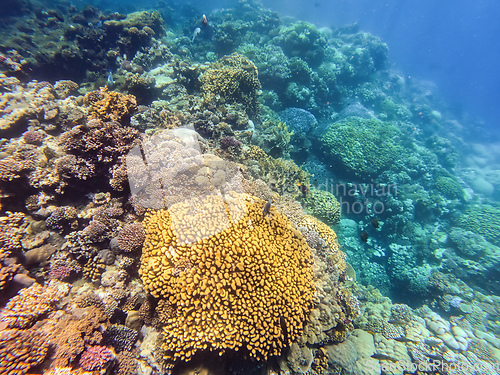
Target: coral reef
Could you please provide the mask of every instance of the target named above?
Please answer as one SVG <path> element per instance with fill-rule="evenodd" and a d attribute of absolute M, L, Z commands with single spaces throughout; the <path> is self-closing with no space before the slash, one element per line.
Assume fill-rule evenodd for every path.
<path fill-rule="evenodd" d="M 34 329 L 24 330 L 14 329 L 0 330 L 0 373 L 7 375 L 22 375 L 27 373 L 33 367 L 41 363 L 45 358 L 48 352 L 49 345 L 44 336 Z"/>
<path fill-rule="evenodd" d="M 221 58 L 217 63 L 213 63 L 203 74 L 200 79 L 202 93 L 206 104 L 242 103 L 248 116 L 254 116 L 258 113 L 257 92 L 261 87 L 259 82 L 257 69 L 253 63 L 245 56 L 234 53 L 234 54 Z"/>
<path fill-rule="evenodd" d="M 380 121 L 357 118 L 350 118 L 349 120 L 331 125 L 321 138 L 321 142 L 325 152 L 333 161 L 341 163 L 347 172 L 359 177 L 374 176 L 378 175 L 382 170 L 400 157 L 403 150 L 395 141 L 399 134 L 399 130 L 389 123 L 385 123 Z"/>
<path fill-rule="evenodd" d="M 476 205 L 470 206 L 458 220 L 457 224 L 467 230 L 479 234 L 494 245 L 500 246 L 500 210 L 497 206 L 483 204 L 481 205 Z"/>
<path fill-rule="evenodd" d="M 264 201 L 244 195 L 234 194 L 226 197 L 224 202 L 214 197 L 202 198 L 199 203 L 211 214 L 196 219 L 196 228 L 189 223 L 189 205 L 185 203 L 174 205 L 167 211 L 149 211 L 145 218 L 146 239 L 141 260 L 140 273 L 147 291 L 171 306 L 171 311 L 164 327 L 159 345 L 163 353 L 162 358 L 169 364 L 179 359 L 188 361 L 198 350 L 207 349 L 221 353 L 228 349 L 243 349 L 254 357 L 263 359 L 280 353 L 282 348 L 299 337 L 312 300 L 314 289 L 309 248 L 302 237 L 283 216 L 271 208 L 269 214 L 263 214 Z"/>
<path fill-rule="evenodd" d="M 99 371 L 105 369 L 115 357 L 114 353 L 111 350 L 104 346 L 89 346 L 82 354 L 80 358 L 79 363 L 85 371 Z"/>
<path fill-rule="evenodd" d="M 118 92 L 110 91 L 105 86 L 98 91 L 93 91 L 86 94 L 84 98 L 84 104 L 90 106 L 90 112 L 91 118 L 100 120 L 106 122 L 119 122 L 123 124 L 127 124 L 130 122 L 130 118 L 135 110 L 137 105 L 135 97 L 131 95 L 125 95 Z"/>
<path fill-rule="evenodd" d="M 332 193 L 311 187 L 305 198 L 302 200 L 305 209 L 311 213 L 314 216 L 325 221 L 329 225 L 333 225 L 338 224 L 341 218 L 341 209 L 340 204 Z"/>
<path fill-rule="evenodd" d="M 32 326 L 37 320 L 41 316 L 55 309 L 55 304 L 69 292 L 69 285 L 52 279 L 47 286 L 43 287 L 36 283 L 29 287 L 21 290 L 18 294 L 10 299 L 0 317 L 0 321 L 10 328 L 26 328 Z"/>
<path fill-rule="evenodd" d="M 119 249 L 125 252 L 132 252 L 138 250 L 142 247 L 145 237 L 144 229 L 142 223 L 130 223 L 123 227 L 120 231 L 116 239 Z"/>

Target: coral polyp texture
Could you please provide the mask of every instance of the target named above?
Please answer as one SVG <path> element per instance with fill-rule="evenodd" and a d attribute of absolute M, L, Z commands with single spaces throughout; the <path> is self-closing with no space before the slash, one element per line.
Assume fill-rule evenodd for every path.
<path fill-rule="evenodd" d="M 69 292 L 69 285 L 53 279 L 45 288 L 36 283 L 29 287 L 21 290 L 18 294 L 10 299 L 0 317 L 0 322 L 11 328 L 25 328 L 34 324 L 39 317 L 53 310 L 56 303 Z"/>
<path fill-rule="evenodd" d="M 133 112 L 137 108 L 136 98 L 132 95 L 127 95 L 112 91 L 108 91 L 105 87 L 97 91 L 93 91 L 86 94 L 83 102 L 91 107 L 91 117 L 95 119 L 99 119 L 103 121 L 107 121 L 128 122 Z"/>
<path fill-rule="evenodd" d="M 3 375 L 19 375 L 26 374 L 30 368 L 42 362 L 45 358 L 47 354 L 49 345 L 43 335 L 32 329 L 28 330 L 8 329 L 0 332 L 0 373 Z"/>
<path fill-rule="evenodd" d="M 222 355 L 226 350 L 245 350 L 252 357 L 263 360 L 271 356 L 280 354 L 282 349 L 299 338 L 310 310 L 315 289 L 312 271 L 312 258 L 309 247 L 299 231 L 294 228 L 287 218 L 271 207 L 268 214 L 263 210 L 267 202 L 248 195 L 233 193 L 223 199 L 219 196 L 208 196 L 200 199 L 204 209 L 193 228 L 189 214 L 192 202 L 178 203 L 167 210 L 147 211 L 144 221 L 146 239 L 141 260 L 140 273 L 147 291 L 160 300 L 159 307 L 166 311 L 159 348 L 166 366 L 173 366 L 177 360 L 188 361 L 197 351 L 204 350 L 214 351 Z"/>
<path fill-rule="evenodd" d="M 210 65 L 200 79 L 201 83 L 201 89 L 205 103 L 242 103 L 248 115 L 254 115 L 258 112 L 257 93 L 261 86 L 258 77 L 257 69 L 253 63 L 249 59 L 242 55 L 236 53 L 224 57 L 217 62 Z"/>

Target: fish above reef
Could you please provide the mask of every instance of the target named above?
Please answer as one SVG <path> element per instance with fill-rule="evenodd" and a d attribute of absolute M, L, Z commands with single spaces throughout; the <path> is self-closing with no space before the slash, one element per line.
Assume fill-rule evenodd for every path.
<path fill-rule="evenodd" d="M 273 202 L 273 198 L 270 198 L 268 202 L 264 205 L 263 212 L 262 212 L 264 217 L 265 216 L 270 213 L 270 209 Z"/>
<path fill-rule="evenodd" d="M 398 326 L 405 326 L 406 324 L 407 323 L 401 320 L 395 319 L 390 319 L 392 320 L 388 320 L 387 323 Z"/>
<path fill-rule="evenodd" d="M 108 88 L 112 88 L 113 87 L 115 83 L 113 77 L 112 71 L 113 70 L 109 69 L 107 79 L 107 86 Z"/>
<path fill-rule="evenodd" d="M 394 338 L 392 338 L 396 341 L 404 343 L 418 343 L 418 341 L 413 340 L 403 336 Z"/>
<path fill-rule="evenodd" d="M 435 337 L 429 337 L 424 340 L 424 342 L 425 344 L 432 347 L 434 346 L 438 346 L 442 344 L 444 342 L 440 339 Z"/>
<path fill-rule="evenodd" d="M 203 26 L 207 26 L 208 22 L 207 18 L 205 14 L 203 14 L 202 19 L 202 24 Z"/>
<path fill-rule="evenodd" d="M 297 185 L 299 189 L 302 194 L 303 197 L 306 197 L 309 191 L 309 188 L 304 184 L 300 182 L 298 182 Z"/>
<path fill-rule="evenodd" d="M 196 28 L 195 29 L 193 33 L 192 40 L 192 42 L 194 42 L 196 38 L 201 31 L 202 30 L 198 27 Z"/>
<path fill-rule="evenodd" d="M 368 240 L 368 233 L 366 231 L 362 231 L 360 234 L 360 238 L 362 242 L 366 243 Z"/>
<path fill-rule="evenodd" d="M 378 353 L 374 353 L 371 357 L 378 360 L 383 360 L 390 361 L 395 363 L 399 361 L 398 360 L 392 357 L 385 354 Z"/>
<path fill-rule="evenodd" d="M 371 222 L 373 227 L 377 229 L 378 229 L 380 225 L 379 226 L 379 222 L 377 218 L 374 218 Z"/>

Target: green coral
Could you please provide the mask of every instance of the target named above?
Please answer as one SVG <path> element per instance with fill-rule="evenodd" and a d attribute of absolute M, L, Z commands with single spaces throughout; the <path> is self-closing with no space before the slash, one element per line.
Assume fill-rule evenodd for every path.
<path fill-rule="evenodd" d="M 500 245 L 500 208 L 496 206 L 484 204 L 485 205 L 475 205 L 468 208 L 464 214 L 459 217 L 457 224 L 464 229 L 478 234 L 484 237 L 488 241 L 498 246 Z"/>
<path fill-rule="evenodd" d="M 464 192 L 459 182 L 456 178 L 443 176 L 438 176 L 435 182 L 435 188 L 445 197 L 449 199 L 458 199 L 463 198 Z"/>
<path fill-rule="evenodd" d="M 303 200 L 304 206 L 312 215 L 322 220 L 329 225 L 334 225 L 340 222 L 341 214 L 341 208 L 340 204 L 332 193 L 311 187 L 309 192 Z"/>
<path fill-rule="evenodd" d="M 294 131 L 289 129 L 286 123 L 279 120 L 279 118 L 271 118 L 264 121 L 260 126 L 260 131 L 259 136 L 257 139 L 257 144 L 265 150 L 270 155 L 274 157 L 279 156 L 289 156 L 291 138 L 294 134 Z"/>
<path fill-rule="evenodd" d="M 306 22 L 297 22 L 287 27 L 285 27 L 280 30 L 280 34 L 272 40 L 273 44 L 281 46 L 286 55 L 290 57 L 297 57 L 299 56 L 311 66 L 319 66 L 325 57 L 327 42 L 325 38 L 315 26 Z"/>
<path fill-rule="evenodd" d="M 334 162 L 340 162 L 348 172 L 360 177 L 375 176 L 400 157 L 404 150 L 398 143 L 397 137 L 401 134 L 399 130 L 390 123 L 380 121 L 373 119 L 365 119 L 352 117 L 346 120 L 336 123 L 330 126 L 320 140 L 327 155 L 331 157 Z"/>

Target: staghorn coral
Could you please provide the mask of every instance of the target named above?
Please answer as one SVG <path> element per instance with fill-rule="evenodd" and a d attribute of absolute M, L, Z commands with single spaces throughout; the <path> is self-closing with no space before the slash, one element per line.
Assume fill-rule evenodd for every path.
<path fill-rule="evenodd" d="M 200 78 L 201 88 L 205 103 L 218 104 L 223 104 L 240 103 L 244 104 L 246 113 L 250 116 L 255 116 L 258 111 L 257 93 L 261 86 L 258 77 L 257 68 L 249 59 L 242 55 L 236 53 L 221 58 L 217 63 L 212 63 Z"/>
<path fill-rule="evenodd" d="M 47 354 L 49 345 L 44 336 L 33 329 L 26 330 L 12 329 L 0 331 L 0 373 L 4 375 L 22 375 L 27 373 L 31 367 L 35 366 L 43 361 Z"/>
<path fill-rule="evenodd" d="M 10 299 L 6 305 L 0 319 L 1 322 L 5 323 L 8 328 L 25 328 L 34 324 L 39 317 L 53 310 L 56 303 L 69 292 L 69 285 L 52 279 L 47 286 L 43 287 L 36 283 L 27 288 L 23 289 L 15 296 Z"/>
<path fill-rule="evenodd" d="M 136 109 L 137 105 L 135 97 L 131 95 L 126 95 L 112 91 L 108 91 L 107 87 L 103 87 L 98 91 L 93 91 L 86 94 L 84 100 L 84 104 L 90 106 L 91 110 L 91 118 L 107 122 L 110 121 L 114 122 L 129 123 L 131 115 Z"/>
<path fill-rule="evenodd" d="M 264 201 L 250 196 L 235 193 L 225 197 L 225 202 L 215 197 L 207 197 L 200 199 L 207 213 L 196 220 L 195 227 L 188 216 L 190 208 L 188 203 L 179 203 L 168 210 L 148 211 L 145 218 L 146 239 L 141 260 L 140 273 L 146 290 L 154 296 L 171 304 L 171 317 L 166 319 L 159 345 L 163 359 L 169 367 L 179 360 L 189 360 L 199 350 L 208 349 L 222 354 L 227 349 L 243 349 L 253 357 L 263 359 L 281 353 L 281 349 L 297 339 L 300 335 L 311 304 L 315 288 L 312 279 L 311 256 L 308 246 L 302 236 L 285 217 L 272 208 L 267 216 L 263 216 Z M 182 258 L 187 258 L 194 266 L 174 273 L 176 265 Z"/>

